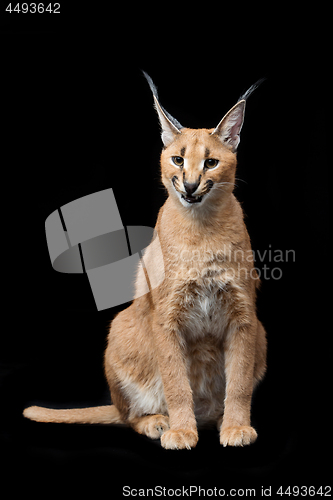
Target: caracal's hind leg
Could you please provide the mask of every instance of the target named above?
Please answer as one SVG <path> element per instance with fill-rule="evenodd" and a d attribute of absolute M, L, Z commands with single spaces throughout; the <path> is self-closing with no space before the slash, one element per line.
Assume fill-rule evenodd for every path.
<path fill-rule="evenodd" d="M 152 439 L 156 439 L 160 438 L 163 433 L 169 430 L 169 417 L 161 414 L 156 414 L 154 415 L 148 415 L 140 417 L 135 418 L 127 423 L 135 430 L 135 431 L 148 437 Z"/>

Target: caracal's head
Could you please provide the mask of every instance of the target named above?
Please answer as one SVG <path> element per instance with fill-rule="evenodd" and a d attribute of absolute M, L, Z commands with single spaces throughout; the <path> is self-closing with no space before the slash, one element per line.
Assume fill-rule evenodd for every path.
<path fill-rule="evenodd" d="M 162 180 L 170 195 L 175 201 L 190 210 L 198 210 L 205 206 L 218 206 L 234 189 L 236 165 L 236 153 L 240 140 L 240 133 L 244 119 L 246 100 L 261 82 L 261 80 L 252 86 L 226 114 L 215 129 L 195 129 L 185 128 L 160 105 L 156 88 L 148 74 L 144 73 L 153 93 L 155 108 L 159 117 L 164 147 L 161 156 L 161 164 Z"/>

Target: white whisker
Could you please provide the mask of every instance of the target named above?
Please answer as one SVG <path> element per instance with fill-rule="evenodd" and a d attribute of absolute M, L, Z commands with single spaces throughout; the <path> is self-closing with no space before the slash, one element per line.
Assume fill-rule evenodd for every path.
<path fill-rule="evenodd" d="M 240 181 L 246 184 L 248 184 L 247 181 L 244 180 L 240 178 L 236 177 L 235 176 L 235 180 Z"/>

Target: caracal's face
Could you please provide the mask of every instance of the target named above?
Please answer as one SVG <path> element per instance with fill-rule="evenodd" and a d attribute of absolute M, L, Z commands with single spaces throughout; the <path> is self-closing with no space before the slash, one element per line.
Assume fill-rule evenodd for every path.
<path fill-rule="evenodd" d="M 214 129 L 193 129 L 183 128 L 181 134 L 168 146 L 162 151 L 161 158 L 162 180 L 170 195 L 184 206 L 190 209 L 198 209 L 202 206 L 209 204 L 215 205 L 234 189 L 236 162 L 236 155 L 216 137 L 211 134 Z"/>

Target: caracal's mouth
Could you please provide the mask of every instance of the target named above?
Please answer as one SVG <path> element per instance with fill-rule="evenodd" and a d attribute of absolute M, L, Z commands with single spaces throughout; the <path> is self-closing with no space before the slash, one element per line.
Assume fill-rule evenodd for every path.
<path fill-rule="evenodd" d="M 203 195 L 198 196 L 194 196 L 181 194 L 182 199 L 183 199 L 188 203 L 192 204 L 193 203 L 200 203 L 202 201 Z"/>
<path fill-rule="evenodd" d="M 202 200 L 205 195 L 210 191 L 214 184 L 212 180 L 207 180 L 200 194 L 196 195 L 191 195 L 183 193 L 179 188 L 178 181 L 177 183 L 178 179 L 175 175 L 172 179 L 172 182 L 175 189 L 184 201 L 189 204 L 194 204 L 201 203 Z"/>

